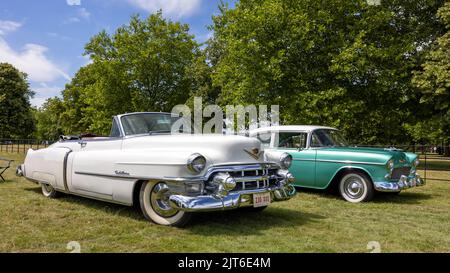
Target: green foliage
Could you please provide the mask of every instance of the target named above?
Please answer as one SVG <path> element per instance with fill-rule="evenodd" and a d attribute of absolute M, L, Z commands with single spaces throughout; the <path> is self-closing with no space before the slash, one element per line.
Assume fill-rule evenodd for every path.
<path fill-rule="evenodd" d="M 57 139 L 63 132 L 61 122 L 62 123 L 61 114 L 64 110 L 64 106 L 62 101 L 58 98 L 50 98 L 45 102 L 39 110 L 34 110 L 35 119 L 37 120 L 35 136 L 37 139 L 44 140 L 53 140 Z"/>
<path fill-rule="evenodd" d="M 187 25 L 162 18 L 161 11 L 144 19 L 134 15 L 131 19 L 130 23 L 117 29 L 115 33 L 111 35 L 103 31 L 93 37 L 87 45 L 85 54 L 90 56 L 93 62 L 80 70 L 62 92 L 64 109 L 59 116 L 61 128 L 64 134 L 76 134 L 89 132 L 106 135 L 110 133 L 111 116 L 128 112 L 147 111 L 170 111 L 174 105 L 184 103 L 190 96 L 193 86 L 198 86 L 206 84 L 199 74 L 191 75 L 187 73 L 196 70 L 194 61 L 200 53 L 197 44 L 189 33 L 189 29 Z M 50 100 L 49 104 L 58 103 Z M 49 128 L 51 132 L 55 131 Z"/>
<path fill-rule="evenodd" d="M 34 129 L 34 121 L 32 115 L 29 99 L 34 95 L 30 89 L 26 78 L 26 74 L 22 73 L 11 65 L 6 63 L 0 63 L 0 138 L 26 138 L 30 136 Z"/>
<path fill-rule="evenodd" d="M 121 27 L 111 36 L 103 32 L 93 37 L 86 47 L 86 54 L 90 55 L 93 61 L 95 80 L 89 87 L 85 100 L 87 106 L 83 110 L 84 117 L 89 119 L 92 125 L 89 129 L 105 133 L 109 129 L 111 115 L 132 111 L 170 111 L 174 105 L 185 102 L 190 94 L 191 83 L 186 71 L 191 65 L 198 50 L 198 46 L 189 32 L 189 26 L 163 19 L 161 12 L 150 16 L 143 21 L 137 16 L 132 17 L 129 25 Z"/>
<path fill-rule="evenodd" d="M 421 108 L 429 109 L 428 111 L 422 110 L 419 118 L 422 120 L 409 128 L 413 137 L 419 141 L 424 140 L 429 141 L 430 139 L 443 141 L 448 143 L 450 140 L 450 3 L 447 3 L 439 9 L 438 15 L 442 23 L 446 26 L 446 31 L 442 36 L 437 39 L 432 48 L 426 55 L 420 70 L 414 73 L 413 84 L 419 89 Z M 430 130 L 426 127 L 435 127 Z"/>
<path fill-rule="evenodd" d="M 221 8 L 221 14 L 215 17 L 213 28 L 215 34 L 208 49 L 214 67 L 213 84 L 221 89 L 220 100 L 222 104 L 230 103 L 237 104 L 255 103 L 280 105 L 282 123 L 287 124 L 318 124 L 335 126 L 343 129 L 352 141 L 361 143 L 392 142 L 406 142 L 406 132 L 402 126 L 410 117 L 414 109 L 415 94 L 411 87 L 411 70 L 419 65 L 422 53 L 427 47 L 427 43 L 435 39 L 441 29 L 435 14 L 442 1 L 423 1 L 410 3 L 405 1 L 384 1 L 378 6 L 369 6 L 366 1 L 343 0 L 325 1 L 310 0 L 300 1 L 274 0 L 241 0 L 234 9 Z M 417 50 L 420 45 L 424 50 Z"/>
<path fill-rule="evenodd" d="M 353 143 L 405 143 L 411 141 L 435 142 L 448 139 L 450 127 L 449 92 L 449 5 L 442 0 L 428 0 L 412 1 L 386 0 L 377 5 L 369 5 L 366 0 L 307 0 L 299 1 L 277 0 L 240 0 L 233 9 L 221 4 L 219 15 L 213 17 L 213 24 L 209 29 L 215 33 L 203 51 L 189 33 L 189 26 L 164 19 L 160 11 L 144 19 L 134 15 L 128 24 L 119 28 L 112 35 L 103 31 L 91 38 L 85 49 L 93 62 L 82 68 L 62 92 L 63 100 L 49 100 L 36 116 L 39 122 L 39 135 L 75 134 L 86 132 L 109 134 L 111 116 L 121 113 L 140 111 L 170 111 L 175 104 L 186 103 L 192 106 L 193 96 L 202 96 L 204 103 L 280 105 L 282 124 L 319 124 L 341 128 Z M 53 115 L 45 120 L 44 114 Z"/>

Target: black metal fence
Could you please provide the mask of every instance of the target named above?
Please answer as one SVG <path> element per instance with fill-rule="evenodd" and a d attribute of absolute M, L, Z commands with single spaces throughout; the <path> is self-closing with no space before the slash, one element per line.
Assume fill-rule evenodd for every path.
<path fill-rule="evenodd" d="M 429 144 L 425 145 L 414 144 L 402 145 L 404 144 L 396 145 L 367 145 L 362 144 L 353 146 L 360 147 L 378 148 L 399 149 L 415 153 L 420 156 L 421 162 L 419 169 L 424 171 L 424 178 L 427 180 L 443 181 L 450 182 L 450 179 L 432 177 L 428 176 L 435 171 L 450 171 L 450 156 L 446 156 L 444 155 L 450 151 L 450 146 L 446 146 Z M 55 142 L 50 140 L 22 139 L 0 139 L 0 152 L 25 154 L 30 149 L 40 149 L 45 148 Z"/>
<path fill-rule="evenodd" d="M 25 154 L 30 148 L 33 149 L 40 149 L 45 148 L 55 142 L 53 141 L 46 140 L 26 139 L 0 139 L 0 152 L 15 153 L 20 153 Z"/>

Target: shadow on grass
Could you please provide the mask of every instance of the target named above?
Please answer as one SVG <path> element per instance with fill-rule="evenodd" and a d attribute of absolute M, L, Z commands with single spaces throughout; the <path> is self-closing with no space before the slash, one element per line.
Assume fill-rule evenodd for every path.
<path fill-rule="evenodd" d="M 257 212 L 240 209 L 227 211 L 222 211 L 199 213 L 194 213 L 192 221 L 184 228 L 196 234 L 209 235 L 218 235 L 222 234 L 233 235 L 253 235 L 258 234 L 262 231 L 271 227 L 282 226 L 300 226 L 310 222 L 318 221 L 326 217 L 316 214 L 301 212 L 303 211 L 276 207 L 270 207 L 265 210 Z M 134 220 L 147 222 L 140 210 L 137 206 L 132 207 L 120 205 L 72 195 L 63 194 L 56 200 L 63 202 L 79 205 L 89 208 L 123 217 L 127 217 Z M 42 194 L 40 187 L 34 187 L 24 189 L 38 194 Z"/>
<path fill-rule="evenodd" d="M 400 193 L 395 193 L 377 192 L 371 202 L 380 203 L 416 204 L 420 204 L 421 201 L 429 199 L 433 197 L 433 195 L 429 194 L 414 192 L 404 191 Z M 346 202 L 338 193 L 337 189 L 333 189 L 321 190 L 306 188 L 297 188 L 300 193 L 304 193 L 317 194 L 325 198 L 334 199 L 342 202 Z"/>
<path fill-rule="evenodd" d="M 378 192 L 375 196 L 373 200 L 373 202 L 378 203 L 387 203 L 408 204 L 420 204 L 422 200 L 427 200 L 433 198 L 433 195 L 429 194 L 414 192 L 406 192 L 408 191 L 395 194 L 397 193 L 388 193 Z"/>
<path fill-rule="evenodd" d="M 320 221 L 326 218 L 322 215 L 302 212 L 301 210 L 297 210 L 275 207 L 269 207 L 263 211 L 255 212 L 242 209 L 194 214 L 193 221 L 185 228 L 195 234 L 207 236 L 228 235 L 236 236 L 249 235 L 257 235 L 270 228 L 275 227 L 296 227 L 304 225 L 308 223 Z"/>
<path fill-rule="evenodd" d="M 132 218 L 130 219 L 141 221 L 147 221 L 141 213 L 140 209 L 133 207 L 97 200 L 74 195 L 67 194 L 61 193 L 61 196 L 57 198 L 58 201 L 73 204 L 80 205 L 90 209 L 94 209 L 100 211 L 116 215 L 118 216 Z M 32 188 L 26 188 L 25 190 L 33 192 L 42 195 L 41 187 L 34 187 Z"/>
<path fill-rule="evenodd" d="M 1 180 L 1 177 L 0 180 L 0 186 L 2 184 L 6 184 L 15 183 L 16 181 L 15 180 L 11 180 L 5 177 L 5 181 Z"/>
<path fill-rule="evenodd" d="M 310 188 L 296 187 L 297 192 L 300 194 L 305 193 L 305 194 L 309 194 L 318 195 L 322 197 L 331 199 L 340 200 L 344 201 L 340 196 L 336 187 L 330 187 L 326 189 L 323 190 Z"/>

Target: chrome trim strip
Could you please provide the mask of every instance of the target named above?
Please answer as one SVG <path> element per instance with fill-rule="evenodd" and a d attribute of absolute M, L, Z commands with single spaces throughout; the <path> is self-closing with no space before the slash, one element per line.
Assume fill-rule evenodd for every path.
<path fill-rule="evenodd" d="M 148 177 L 134 177 L 125 175 L 107 174 L 98 173 L 84 172 L 75 171 L 74 173 L 80 175 L 97 176 L 102 177 L 119 178 L 131 180 L 147 179 L 148 180 L 160 179 L 162 178 Z"/>
<path fill-rule="evenodd" d="M 378 165 L 382 166 L 386 165 L 385 163 L 367 162 L 361 162 L 346 160 L 348 161 L 332 160 L 316 160 L 316 162 L 322 162 L 335 163 L 352 164 L 361 164 L 374 165 Z"/>
<path fill-rule="evenodd" d="M 74 151 L 72 149 L 65 147 L 70 151 L 66 152 L 63 163 L 63 181 L 64 187 L 66 192 L 70 192 L 68 187 L 67 176 L 67 169 L 68 159 L 69 155 Z"/>
<path fill-rule="evenodd" d="M 314 159 L 305 159 L 293 158 L 293 161 L 317 161 Z"/>
<path fill-rule="evenodd" d="M 180 177 L 182 178 L 176 177 L 162 177 L 140 176 L 130 176 L 126 175 L 106 174 L 99 173 L 83 172 L 76 171 L 73 173 L 80 175 L 96 176 L 101 177 L 105 177 L 122 179 L 131 180 L 163 180 L 167 181 L 167 180 L 171 181 L 182 182 L 205 181 L 202 177 Z"/>
<path fill-rule="evenodd" d="M 187 164 L 185 163 L 169 164 L 161 163 L 157 163 L 139 162 L 117 162 L 114 164 L 123 165 L 149 165 L 162 166 L 160 165 L 168 166 L 166 165 L 173 166 L 183 166 Z"/>

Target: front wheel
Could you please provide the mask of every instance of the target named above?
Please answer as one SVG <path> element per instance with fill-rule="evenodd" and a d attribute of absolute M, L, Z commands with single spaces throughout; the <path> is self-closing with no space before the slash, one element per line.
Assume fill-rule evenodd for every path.
<path fill-rule="evenodd" d="M 339 185 L 339 191 L 341 195 L 346 201 L 354 203 L 369 201 L 373 198 L 374 192 L 373 184 L 368 176 L 362 173 L 358 172 L 351 172 L 344 175 L 341 179 Z"/>
<path fill-rule="evenodd" d="M 182 227 L 188 223 L 191 217 L 191 213 L 176 210 L 169 205 L 168 198 L 168 186 L 163 182 L 148 181 L 142 184 L 139 197 L 140 206 L 145 218 L 153 222 L 161 225 Z"/>

